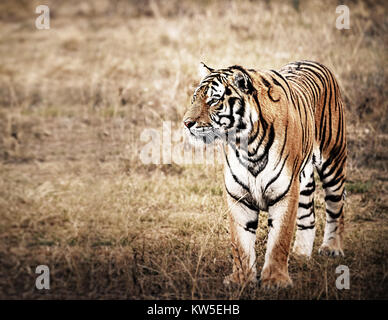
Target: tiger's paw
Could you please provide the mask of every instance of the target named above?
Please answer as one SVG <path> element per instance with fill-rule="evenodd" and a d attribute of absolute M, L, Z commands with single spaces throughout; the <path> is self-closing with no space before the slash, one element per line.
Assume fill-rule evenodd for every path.
<path fill-rule="evenodd" d="M 327 256 L 331 257 L 344 256 L 344 252 L 343 251 L 340 247 L 332 245 L 326 244 L 322 244 L 322 246 L 320 247 L 318 252 L 320 255 Z"/>
<path fill-rule="evenodd" d="M 261 283 L 261 287 L 266 290 L 276 290 L 284 288 L 289 288 L 293 286 L 292 280 L 291 279 L 288 274 L 288 273 L 281 272 L 279 271 L 268 274 L 264 271 L 261 276 L 260 283 Z"/>
<path fill-rule="evenodd" d="M 323 243 L 319 249 L 318 252 L 320 255 L 330 257 L 336 257 L 340 256 L 344 257 L 345 255 L 339 244 L 335 242 L 331 243 Z"/>

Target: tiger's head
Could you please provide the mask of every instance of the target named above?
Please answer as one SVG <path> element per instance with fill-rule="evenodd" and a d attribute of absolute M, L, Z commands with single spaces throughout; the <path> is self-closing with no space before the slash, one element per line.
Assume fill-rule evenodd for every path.
<path fill-rule="evenodd" d="M 215 70 L 203 64 L 207 71 L 207 75 L 203 79 L 195 90 L 191 102 L 190 106 L 183 118 L 183 122 L 190 140 L 194 143 L 201 142 L 207 144 L 211 143 L 215 140 L 225 138 L 238 132 L 239 133 L 247 132 L 252 129 L 252 120 L 249 116 L 250 112 L 250 106 L 254 104 L 252 100 L 255 95 L 255 90 L 251 76 L 249 71 L 239 66 L 234 66 L 224 69 Z"/>

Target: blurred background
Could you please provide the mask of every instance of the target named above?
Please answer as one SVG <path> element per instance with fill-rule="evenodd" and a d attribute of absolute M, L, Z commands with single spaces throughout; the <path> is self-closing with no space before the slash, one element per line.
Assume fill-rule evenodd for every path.
<path fill-rule="evenodd" d="M 387 298 L 388 127 L 387 64 L 387 1 L 309 1 L 305 0 L 227 1 L 208 0 L 134 1 L 123 0 L 65 1 L 4 0 L 0 7 L 0 298 L 27 298 L 212 299 L 242 298 L 247 299 L 356 299 Z M 139 160 L 140 134 L 146 128 L 162 129 L 162 121 L 171 121 L 177 129 L 194 90 L 199 81 L 198 67 L 201 60 L 214 69 L 237 64 L 250 68 L 277 69 L 289 62 L 300 59 L 315 60 L 328 66 L 337 77 L 346 106 L 349 153 L 347 188 L 345 258 L 327 259 L 316 254 L 307 262 L 290 257 L 290 274 L 294 281 L 294 289 L 282 292 L 265 292 L 258 288 L 224 288 L 222 278 L 231 272 L 232 264 L 227 221 L 227 209 L 222 196 L 222 167 L 218 165 L 145 165 Z M 42 264 L 50 266 L 51 290 L 35 289 L 35 267 Z M 259 272 L 264 259 L 267 226 L 266 213 L 261 213 L 257 243 Z M 50 8 L 50 30 L 40 30 L 35 27 L 35 8 L 42 3 Z M 337 290 L 335 268 L 340 264 L 348 265 L 351 275 L 350 290 Z M 350 11 L 350 29 L 336 29 L 336 6 L 346 4 Z M 324 217 L 323 197 L 320 189 L 315 203 L 318 216 L 317 248 L 321 242 Z"/>

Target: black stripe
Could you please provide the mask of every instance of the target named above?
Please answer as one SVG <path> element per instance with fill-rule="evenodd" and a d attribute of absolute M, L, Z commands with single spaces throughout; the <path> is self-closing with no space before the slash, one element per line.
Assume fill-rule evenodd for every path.
<path fill-rule="evenodd" d="M 314 215 L 314 210 L 311 211 L 307 214 L 301 216 L 296 219 L 301 220 L 311 216 L 313 213 Z"/>
<path fill-rule="evenodd" d="M 274 206 L 276 203 L 283 199 L 290 189 L 291 185 L 293 182 L 295 175 L 298 160 L 298 156 L 295 160 L 294 167 L 293 165 L 292 175 L 290 181 L 290 182 L 287 187 L 285 191 L 277 197 L 274 199 L 270 201 L 268 201 L 268 207 Z"/>
<path fill-rule="evenodd" d="M 333 148 L 330 154 L 330 156 L 323 164 L 321 168 L 318 172 L 322 181 L 323 177 L 322 175 L 325 170 L 332 164 L 330 163 L 335 163 L 337 162 L 333 160 L 340 159 L 342 159 L 343 156 L 346 151 L 346 145 L 343 145 L 340 147 Z"/>
<path fill-rule="evenodd" d="M 344 163 L 346 159 L 346 157 L 343 157 L 341 161 L 338 165 L 332 166 L 332 167 L 325 175 L 322 171 L 323 175 L 322 174 L 323 179 L 325 179 L 329 176 L 333 174 L 333 173 L 337 168 L 341 168 L 341 172 L 342 172 L 344 165 Z"/>
<path fill-rule="evenodd" d="M 289 156 L 289 153 L 284 160 L 282 166 L 277 175 L 270 180 L 265 187 L 263 193 L 265 193 L 269 186 L 277 180 L 282 172 L 285 165 L 286 161 Z"/>
<path fill-rule="evenodd" d="M 287 118 L 287 123 L 285 128 L 284 137 L 283 145 L 281 151 L 279 155 L 279 158 L 276 163 L 274 167 L 275 168 L 277 167 L 280 162 L 281 159 L 283 155 L 286 144 L 287 138 L 288 134 L 287 136 L 288 124 L 288 120 Z"/>
<path fill-rule="evenodd" d="M 313 189 L 305 189 L 300 192 L 300 195 L 307 196 L 309 196 L 314 193 L 315 189 L 316 188 L 311 188 Z"/>
<path fill-rule="evenodd" d="M 256 148 L 253 152 L 249 152 L 249 149 L 248 152 L 248 159 L 245 159 L 251 162 L 256 162 L 262 160 L 263 156 L 265 156 L 265 154 L 267 154 L 274 141 L 275 137 L 275 131 L 273 125 L 271 125 L 269 130 L 268 139 L 266 146 L 265 146 L 263 154 L 260 155 L 258 159 L 252 159 L 251 157 L 258 154 L 257 153 L 258 149 L 260 148 L 261 142 L 264 139 L 262 138 L 260 142 Z"/>
<path fill-rule="evenodd" d="M 345 178 L 344 178 L 341 183 L 336 187 L 338 188 L 333 189 L 332 192 L 335 192 L 341 189 L 344 184 L 346 180 Z M 345 190 L 344 191 L 345 193 Z"/>
<path fill-rule="evenodd" d="M 292 91 L 287 80 L 278 72 L 275 70 L 270 70 L 274 73 L 285 82 L 290 92 Z"/>
<path fill-rule="evenodd" d="M 315 224 L 309 226 L 305 226 L 298 224 L 297 225 L 298 229 L 300 230 L 313 229 L 315 226 Z"/>
<path fill-rule="evenodd" d="M 329 195 L 325 196 L 325 201 L 338 202 L 342 200 L 342 195 Z"/>
<path fill-rule="evenodd" d="M 268 88 L 272 87 L 271 86 L 270 82 L 266 80 L 262 75 L 261 78 L 261 79 L 264 85 Z"/>
<path fill-rule="evenodd" d="M 314 187 L 315 189 L 315 181 L 314 180 L 310 182 L 304 187 L 309 188 Z"/>
<path fill-rule="evenodd" d="M 328 109 L 329 117 L 328 123 L 329 121 L 329 135 L 326 142 L 325 141 L 324 148 L 327 144 L 328 147 L 330 145 L 332 133 L 332 111 L 331 104 L 332 94 L 332 90 L 331 81 L 329 84 L 330 88 L 329 89 L 329 99 L 328 101 L 329 105 Z"/>
<path fill-rule="evenodd" d="M 247 231 L 254 233 L 255 233 L 255 232 L 258 227 L 258 220 L 253 220 L 248 222 L 247 222 L 244 229 Z"/>
<path fill-rule="evenodd" d="M 338 213 L 335 213 L 331 211 L 328 209 L 326 209 L 327 214 L 329 215 L 331 219 L 338 219 L 341 215 L 343 211 L 343 205 Z"/>
<path fill-rule="evenodd" d="M 225 189 L 230 197 L 231 197 L 237 202 L 242 204 L 248 208 L 253 211 L 258 211 L 259 209 L 259 208 L 252 204 L 245 201 L 244 202 L 244 198 L 238 197 L 230 192 L 226 186 L 225 184 Z"/>
<path fill-rule="evenodd" d="M 279 86 L 280 87 L 281 87 L 287 98 L 288 99 L 289 99 L 288 94 L 284 87 L 272 76 L 273 77 L 271 77 L 275 85 Z"/>
<path fill-rule="evenodd" d="M 265 153 L 262 158 L 253 163 L 249 163 L 248 165 L 248 169 L 251 174 L 255 177 L 257 177 L 259 173 L 263 171 L 266 167 L 268 163 L 268 153 Z M 239 157 L 240 164 L 245 165 L 241 160 Z"/>
<path fill-rule="evenodd" d="M 325 119 L 323 127 L 323 130 L 322 127 L 320 128 L 322 129 L 320 135 L 321 142 L 320 143 L 320 147 L 319 149 L 322 154 L 322 152 L 323 148 L 326 134 L 326 119 Z"/>
<path fill-rule="evenodd" d="M 343 175 L 337 178 L 338 179 L 333 178 L 332 180 L 328 182 L 323 184 L 322 187 L 325 189 L 329 187 L 335 186 L 336 185 L 344 179 L 344 176 Z"/>
<path fill-rule="evenodd" d="M 224 154 L 226 161 L 227 165 L 233 178 L 235 182 L 239 184 L 243 189 L 249 192 L 250 192 L 250 191 L 247 185 L 244 184 L 233 172 L 230 166 L 228 158 L 224 150 Z"/>
<path fill-rule="evenodd" d="M 307 204 L 299 202 L 298 207 L 299 205 L 299 209 L 300 208 L 308 209 L 312 207 L 313 203 L 314 202 L 307 203 Z"/>

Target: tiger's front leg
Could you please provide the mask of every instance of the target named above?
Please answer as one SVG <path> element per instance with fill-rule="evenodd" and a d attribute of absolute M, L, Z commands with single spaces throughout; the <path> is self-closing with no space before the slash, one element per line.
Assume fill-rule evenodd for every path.
<path fill-rule="evenodd" d="M 284 288 L 292 285 L 292 281 L 288 273 L 288 259 L 296 221 L 299 197 L 299 182 L 297 178 L 296 181 L 293 181 L 289 191 L 283 198 L 271 206 L 270 206 L 268 211 L 269 217 L 268 221 L 269 227 L 269 231 L 264 265 L 261 274 L 261 286 L 267 289 L 271 289 Z"/>
<path fill-rule="evenodd" d="M 232 248 L 233 262 L 233 273 L 225 278 L 224 284 L 228 285 L 231 283 L 235 283 L 243 285 L 249 282 L 256 282 L 257 280 L 255 244 L 256 238 L 256 230 L 258 226 L 258 211 L 248 208 L 249 204 L 240 199 L 240 201 L 236 200 L 227 193 L 227 200 L 229 208 L 230 231 Z"/>

